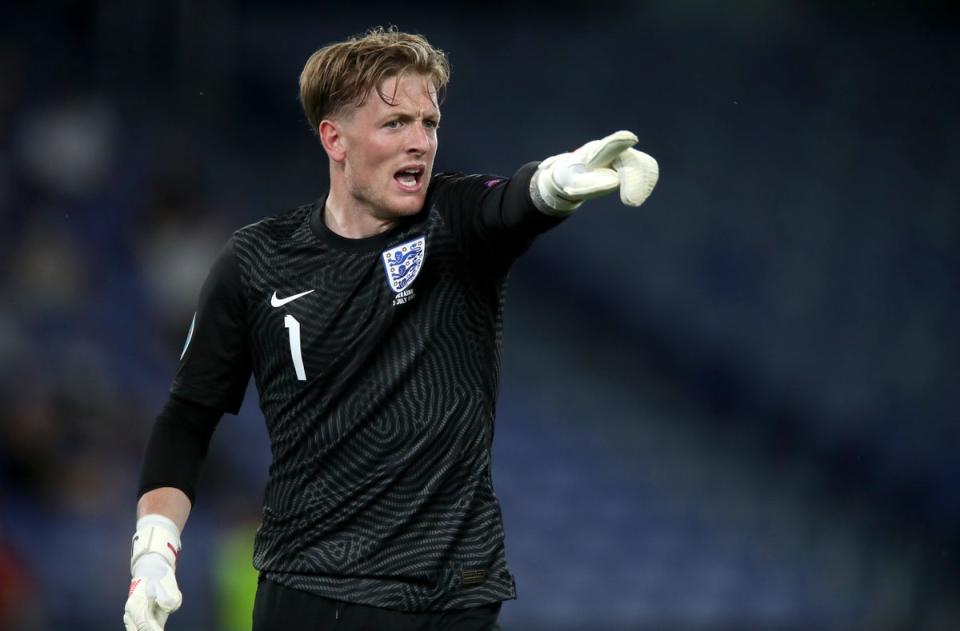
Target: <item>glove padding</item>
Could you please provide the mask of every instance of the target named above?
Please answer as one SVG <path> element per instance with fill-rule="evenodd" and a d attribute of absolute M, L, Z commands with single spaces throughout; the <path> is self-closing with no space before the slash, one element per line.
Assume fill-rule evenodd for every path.
<path fill-rule="evenodd" d="M 657 182 L 659 174 L 658 162 L 647 154 L 631 148 L 638 142 L 637 137 L 630 131 L 618 131 L 602 139 L 589 142 L 575 151 L 550 157 L 543 161 L 531 181 L 531 197 L 538 208 L 547 214 L 564 215 L 571 213 L 585 200 L 605 195 L 619 188 L 621 201 L 626 205 L 639 206 L 648 198 Z"/>
<path fill-rule="evenodd" d="M 175 576 L 176 561 L 180 548 L 178 529 L 173 522 L 159 515 L 148 515 L 138 521 L 138 529 L 133 539 L 133 551 L 131 561 L 131 581 L 123 618 L 126 631 L 162 631 L 169 614 L 177 610 L 183 601 Z"/>

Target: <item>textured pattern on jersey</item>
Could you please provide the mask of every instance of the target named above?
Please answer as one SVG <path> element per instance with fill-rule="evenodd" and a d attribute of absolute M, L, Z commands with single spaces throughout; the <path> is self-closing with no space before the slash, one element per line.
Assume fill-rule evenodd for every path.
<path fill-rule="evenodd" d="M 311 204 L 242 229 L 234 235 L 233 245 L 244 289 L 254 373 L 273 451 L 262 525 L 256 537 L 254 565 L 274 581 L 337 599 L 411 611 L 461 608 L 515 597 L 514 581 L 505 562 L 502 521 L 490 478 L 490 450 L 493 436 L 505 270 L 487 274 L 468 260 L 439 209 L 432 206 L 372 251 L 343 250 L 318 238 L 310 228 Z M 381 259 L 382 251 L 420 236 L 426 237 L 426 256 L 407 303 L 394 304 L 397 294 L 389 287 Z M 298 380 L 292 359 L 290 317 L 298 323 L 305 381 Z M 281 298 L 315 290 L 276 309 L 269 304 L 274 292 Z"/>

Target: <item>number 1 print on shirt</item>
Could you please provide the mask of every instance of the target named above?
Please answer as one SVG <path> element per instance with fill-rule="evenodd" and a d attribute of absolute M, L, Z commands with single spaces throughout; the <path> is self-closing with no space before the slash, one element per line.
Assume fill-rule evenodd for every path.
<path fill-rule="evenodd" d="M 300 324 L 298 320 L 291 315 L 286 315 L 284 319 L 284 326 L 288 329 L 291 354 L 298 381 L 306 381 L 305 369 L 303 362 L 300 337 Z"/>
<path fill-rule="evenodd" d="M 284 325 L 287 329 L 289 333 L 289 340 L 292 359 L 297 377 L 298 381 L 306 381 L 306 378 L 302 355 L 300 332 L 300 324 L 298 320 L 291 315 L 287 314 L 284 319 Z M 282 299 L 277 296 L 277 292 L 275 290 L 270 300 L 271 307 L 277 308 L 311 293 L 315 290 L 311 289 Z"/>

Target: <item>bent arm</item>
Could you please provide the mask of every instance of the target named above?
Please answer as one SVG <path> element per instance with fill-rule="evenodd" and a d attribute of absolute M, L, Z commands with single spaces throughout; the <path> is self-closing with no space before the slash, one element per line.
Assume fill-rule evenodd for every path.
<path fill-rule="evenodd" d="M 127 631 L 146 629 L 161 631 L 169 614 L 180 608 L 182 596 L 174 576 L 181 547 L 180 535 L 188 519 L 195 497 L 195 489 L 214 429 L 225 411 L 238 412 L 250 374 L 241 283 L 232 248 L 228 243 L 204 284 L 198 309 L 171 388 L 171 395 L 153 426 L 143 461 L 138 494 L 136 531 L 132 539 L 131 562 L 131 581 L 123 619 Z"/>
<path fill-rule="evenodd" d="M 189 515 L 195 496 L 195 489 L 202 464 L 206 456 L 213 432 L 222 415 L 221 411 L 175 396 L 171 396 L 156 421 L 148 443 L 140 479 L 140 498 L 137 505 L 137 518 L 150 514 L 160 514 L 174 522 L 181 532 Z"/>

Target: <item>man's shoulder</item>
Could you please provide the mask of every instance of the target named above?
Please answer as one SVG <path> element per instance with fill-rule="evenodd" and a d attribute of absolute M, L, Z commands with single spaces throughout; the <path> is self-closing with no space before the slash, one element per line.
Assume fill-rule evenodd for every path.
<path fill-rule="evenodd" d="M 443 186 L 458 179 L 465 177 L 465 173 L 461 172 L 441 171 L 432 175 L 430 183 L 430 189 Z"/>
<path fill-rule="evenodd" d="M 463 172 L 451 171 L 444 171 L 433 174 L 431 178 L 428 193 L 434 193 L 440 190 L 466 182 L 481 176 L 467 174 Z"/>
<path fill-rule="evenodd" d="M 432 176 L 427 198 L 434 202 L 441 199 L 449 198 L 450 194 L 466 194 L 481 195 L 492 188 L 508 181 L 508 178 L 498 175 L 469 173 L 450 171 L 436 173 Z"/>
<path fill-rule="evenodd" d="M 234 232 L 232 240 L 235 244 L 247 245 L 257 243 L 263 245 L 282 242 L 288 239 L 310 219 L 311 214 L 315 209 L 318 202 L 314 201 L 263 218 L 253 223 L 243 226 Z"/>

